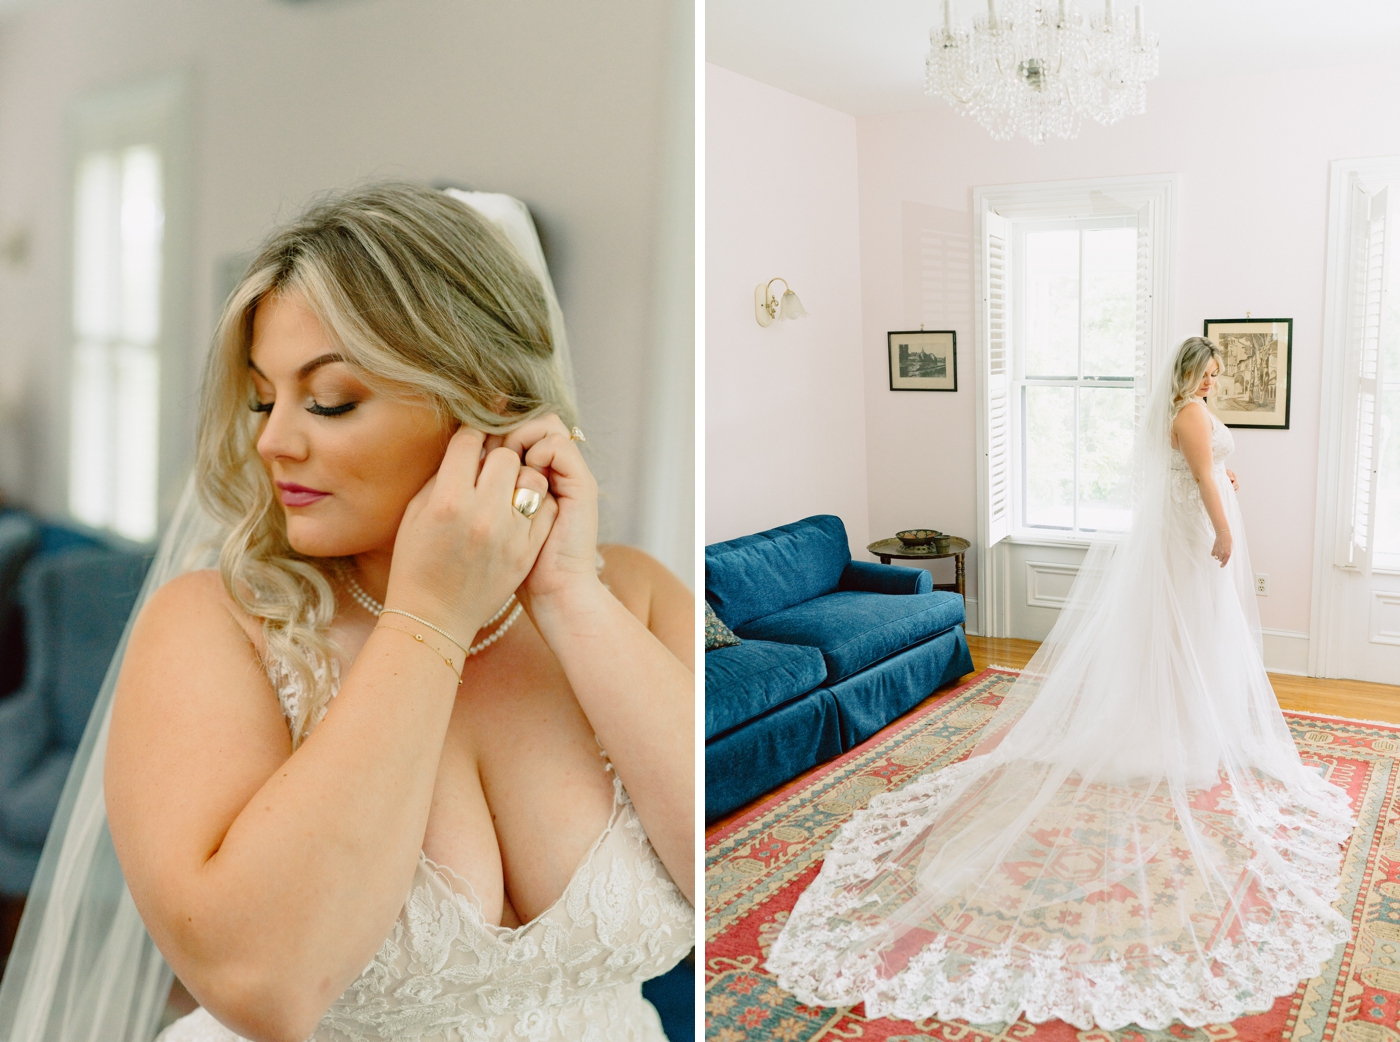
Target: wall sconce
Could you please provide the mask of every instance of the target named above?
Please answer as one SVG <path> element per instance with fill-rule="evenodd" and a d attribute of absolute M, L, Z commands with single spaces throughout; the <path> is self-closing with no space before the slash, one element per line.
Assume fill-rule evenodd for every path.
<path fill-rule="evenodd" d="M 755 288 L 755 304 L 756 318 L 760 326 L 767 327 L 777 319 L 793 319 L 806 317 L 808 313 L 785 279 L 779 277 L 770 280 L 766 285 L 761 284 Z M 785 291 L 780 298 L 773 293 L 771 288 L 774 282 L 784 282 Z"/>

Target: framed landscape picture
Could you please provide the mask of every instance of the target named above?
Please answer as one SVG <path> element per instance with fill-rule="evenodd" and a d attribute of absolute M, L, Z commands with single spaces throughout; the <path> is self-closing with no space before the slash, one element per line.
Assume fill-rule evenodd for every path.
<path fill-rule="evenodd" d="M 957 391 L 956 362 L 956 333 L 952 331 L 920 331 L 888 332 L 890 390 L 933 391 Z"/>
<path fill-rule="evenodd" d="M 1208 407 L 1230 428 L 1288 429 L 1291 391 L 1292 318 L 1246 318 L 1223 320 L 1205 320 L 1203 335 L 1218 345 L 1224 358 L 1215 394 L 1208 400 Z"/>

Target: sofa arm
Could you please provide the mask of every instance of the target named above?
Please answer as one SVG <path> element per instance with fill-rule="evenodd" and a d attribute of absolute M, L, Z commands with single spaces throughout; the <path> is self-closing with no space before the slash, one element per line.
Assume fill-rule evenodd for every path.
<path fill-rule="evenodd" d="M 837 588 L 842 591 L 856 591 L 889 594 L 919 594 L 932 592 L 932 577 L 924 569 L 878 564 L 853 560 L 846 566 Z"/>

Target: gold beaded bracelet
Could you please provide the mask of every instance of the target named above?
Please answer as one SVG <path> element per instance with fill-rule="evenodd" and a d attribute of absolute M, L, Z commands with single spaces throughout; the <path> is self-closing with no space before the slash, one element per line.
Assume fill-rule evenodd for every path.
<path fill-rule="evenodd" d="M 381 620 L 375 628 L 383 628 L 397 631 L 409 636 L 441 658 L 457 679 L 457 686 L 462 686 L 461 669 L 455 666 L 450 657 L 444 655 L 440 649 L 426 641 L 423 635 L 387 623 Z"/>

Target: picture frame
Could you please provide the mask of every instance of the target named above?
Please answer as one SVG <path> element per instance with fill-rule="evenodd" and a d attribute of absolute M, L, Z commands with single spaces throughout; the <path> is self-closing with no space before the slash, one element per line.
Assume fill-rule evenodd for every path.
<path fill-rule="evenodd" d="M 1207 406 L 1228 428 L 1284 430 L 1289 429 L 1291 402 L 1291 366 L 1293 323 L 1291 318 L 1247 318 L 1205 320 L 1203 335 L 1220 347 L 1223 359 L 1215 393 L 1208 397 Z"/>
<path fill-rule="evenodd" d="M 956 331 L 892 331 L 887 334 L 890 391 L 957 391 Z"/>

